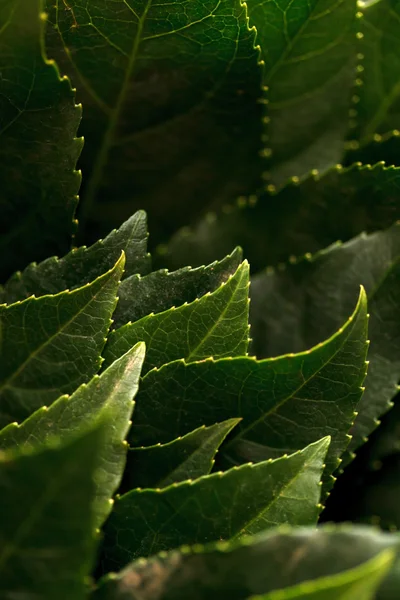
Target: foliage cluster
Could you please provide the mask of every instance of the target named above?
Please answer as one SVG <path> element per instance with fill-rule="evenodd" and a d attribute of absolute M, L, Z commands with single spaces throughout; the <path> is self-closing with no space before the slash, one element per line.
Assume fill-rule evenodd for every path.
<path fill-rule="evenodd" d="M 101 600 L 396 600 L 400 595 L 400 511 L 400 416 L 396 398 L 400 376 L 400 171 L 396 166 L 400 148 L 399 80 L 400 2 L 388 0 L 358 4 L 351 0 L 103 0 L 0 0 L 0 405 L 0 599 Z M 147 216 L 153 233 L 152 258 L 148 252 Z"/>

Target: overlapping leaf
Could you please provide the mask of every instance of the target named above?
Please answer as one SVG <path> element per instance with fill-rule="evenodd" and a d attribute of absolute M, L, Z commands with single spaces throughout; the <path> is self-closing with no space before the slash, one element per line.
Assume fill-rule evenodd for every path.
<path fill-rule="evenodd" d="M 40 296 L 47 294 L 55 294 L 68 289 L 73 289 L 84 285 L 94 280 L 113 266 L 123 251 L 126 257 L 124 276 L 128 277 L 136 273 L 144 275 L 150 271 L 150 257 L 147 251 L 147 223 L 146 214 L 142 211 L 138 211 L 117 230 L 112 231 L 104 240 L 100 240 L 89 248 L 81 247 L 73 250 L 63 258 L 51 257 L 38 264 L 34 263 L 28 266 L 22 273 L 18 272 L 13 275 L 0 291 L 0 302 L 11 303 L 24 299 L 32 295 Z"/>
<path fill-rule="evenodd" d="M 9 305 L 0 305 L 1 346 L 0 351 L 0 426 L 26 418 L 41 406 L 50 404 L 64 393 L 72 393 L 81 383 L 88 382 L 101 366 L 101 354 L 116 302 L 116 296 L 124 265 L 124 256 L 120 257 L 114 268 L 91 283 L 72 292 L 66 291 L 53 296 L 47 295 L 40 298 L 31 297 L 24 301 Z"/>
<path fill-rule="evenodd" d="M 209 360 L 187 364 L 183 361 L 177 361 L 149 372 L 142 381 L 138 396 L 135 416 L 130 435 L 131 445 L 150 444 L 171 440 L 203 424 L 209 425 L 235 416 L 242 419 L 222 448 L 219 461 L 223 466 L 278 457 L 287 452 L 294 452 L 328 434 L 332 439 L 326 462 L 325 476 L 329 476 L 337 467 L 339 458 L 348 445 L 349 439 L 347 434 L 354 421 L 356 407 L 362 393 L 361 387 L 366 371 L 365 357 L 366 353 L 367 318 L 365 294 L 362 292 L 354 313 L 337 334 L 327 341 L 304 353 L 259 361 L 246 357 L 233 359 Z"/>
<path fill-rule="evenodd" d="M 139 487 L 144 488 L 161 488 L 190 479 L 194 480 L 205 475 L 209 474 L 214 464 L 214 458 L 221 444 L 232 429 L 239 423 L 240 419 L 231 419 L 207 427 L 203 426 L 191 432 L 168 443 L 145 447 L 133 448 L 129 450 L 126 472 L 126 480 L 130 489 Z M 1 432 L 0 434 L 0 446 L 1 444 Z"/>
<path fill-rule="evenodd" d="M 390 560 L 390 554 L 399 550 L 399 539 L 397 535 L 390 535 L 364 527 L 332 527 L 300 528 L 295 531 L 274 530 L 240 542 L 211 544 L 204 547 L 185 548 L 134 562 L 119 573 L 102 579 L 92 596 L 96 600 L 176 600 L 217 600 L 224 597 L 234 600 L 247 600 L 250 596 L 263 594 L 324 578 L 340 579 L 347 574 L 357 576 L 364 571 L 365 577 L 372 576 L 372 566 L 379 572 L 379 566 Z M 376 596 L 376 600 L 395 600 L 398 594 L 399 574 L 398 561 L 382 583 Z M 353 595 L 352 600 L 360 598 Z"/>
<path fill-rule="evenodd" d="M 358 88 L 356 94 L 356 103 L 354 107 L 354 129 L 351 133 L 351 137 L 363 145 L 371 140 L 375 134 L 385 134 L 400 127 L 400 61 L 397 49 L 400 42 L 400 9 L 398 3 L 393 0 L 380 0 L 376 2 L 366 2 L 362 8 L 363 16 L 358 25 L 359 35 L 358 55 L 359 65 L 359 80 L 361 84 Z"/>
<path fill-rule="evenodd" d="M 341 160 L 348 122 L 348 105 L 355 76 L 355 46 L 354 25 L 356 10 L 356 0 L 261 0 L 248 0 L 250 23 L 257 27 L 257 39 L 265 65 L 263 81 L 268 88 L 266 118 L 265 153 L 270 159 L 270 174 L 273 182 L 284 183 L 291 176 L 304 176 L 313 168 L 324 171 Z"/>
<path fill-rule="evenodd" d="M 175 484 L 162 490 L 133 490 L 116 500 L 113 511 L 105 526 L 105 539 L 103 547 L 102 568 L 104 572 L 121 568 L 134 558 L 145 557 L 163 550 L 169 550 L 181 544 L 200 543 L 221 539 L 231 539 L 258 532 L 277 524 L 289 523 L 295 525 L 304 525 L 316 523 L 319 510 L 320 482 L 330 438 L 323 439 L 296 453 L 276 460 L 234 468 L 225 473 L 216 473 L 196 480 Z"/>
<path fill-rule="evenodd" d="M 286 260 L 291 255 L 297 255 L 320 250 L 340 239 L 346 241 L 364 231 L 373 231 L 390 226 L 400 215 L 399 191 L 400 187 L 400 169 L 387 168 L 380 164 L 373 167 L 355 165 L 345 169 L 333 169 L 323 176 L 311 176 L 300 184 L 293 182 L 276 194 L 265 193 L 258 199 L 254 197 L 241 201 L 237 206 L 213 219 L 205 218 L 191 231 L 184 230 L 174 238 L 168 248 L 168 253 L 161 258 L 172 268 L 180 266 L 183 259 L 193 265 L 211 261 L 214 252 L 224 255 L 236 244 L 240 244 L 253 272 Z"/>
<path fill-rule="evenodd" d="M 99 469 L 95 479 L 96 486 L 93 503 L 94 523 L 97 528 L 101 526 L 112 507 L 110 500 L 120 484 L 126 463 L 127 446 L 125 439 L 131 423 L 131 417 L 134 404 L 133 400 L 138 388 L 138 382 L 145 352 L 144 344 L 139 344 L 115 362 L 100 376 L 94 376 L 88 384 L 83 384 L 71 397 L 63 396 L 54 402 L 50 408 L 45 407 L 38 410 L 20 425 L 13 423 L 0 431 L 0 449 L 18 448 L 43 444 L 56 435 L 63 443 L 76 436 L 78 432 L 98 422 L 108 416 L 109 420 L 104 427 L 104 438 L 102 446 L 98 452 Z"/>
<path fill-rule="evenodd" d="M 182 306 L 155 315 L 151 314 L 134 323 L 130 323 L 110 333 L 104 353 L 105 364 L 108 365 L 139 341 L 146 342 L 146 357 L 144 367 L 144 373 L 154 367 L 158 367 L 173 360 L 183 358 L 189 362 L 209 357 L 238 356 L 246 354 L 248 343 L 248 307 L 249 267 L 246 260 L 230 278 L 215 291 Z"/>
<path fill-rule="evenodd" d="M 390 407 L 390 402 L 397 392 L 400 375 L 400 335 L 398 318 L 400 285 L 400 225 L 395 225 L 386 231 L 367 236 L 363 235 L 342 246 L 338 245 L 313 257 L 307 257 L 281 271 L 261 274 L 254 278 L 252 285 L 251 319 L 254 343 L 252 349 L 259 356 L 273 356 L 285 352 L 296 352 L 308 347 L 320 339 L 322 335 L 328 335 L 338 327 L 348 313 L 357 287 L 363 283 L 369 297 L 369 310 L 370 314 L 369 335 L 371 342 L 369 354 L 370 363 L 366 383 L 366 391 L 359 405 L 359 413 L 353 431 L 352 449 L 357 447 L 376 426 L 376 419 Z"/>
<path fill-rule="evenodd" d="M 219 262 L 216 261 L 207 266 L 203 266 L 193 269 L 189 267 L 185 267 L 176 271 L 169 272 L 165 269 L 151 273 L 145 277 L 133 275 L 122 282 L 119 291 L 119 301 L 113 318 L 115 327 L 119 327 L 130 321 L 135 321 L 144 317 L 151 313 L 156 313 L 164 311 L 174 306 L 179 306 L 187 302 L 191 302 L 205 294 L 214 291 L 236 271 L 240 264 L 242 257 L 242 251 L 238 248 Z"/>
<path fill-rule="evenodd" d="M 71 236 L 75 229 L 73 221 L 81 175 L 74 169 L 83 143 L 75 138 L 82 110 L 75 105 L 74 94 L 68 80 L 60 77 L 53 62 L 46 60 L 42 46 L 44 20 L 41 0 L 2 0 L 0 7 L 0 178 L 1 182 L 0 199 L 0 251 L 2 259 L 0 265 L 0 279 L 6 279 L 16 268 L 22 268 L 32 259 L 41 260 L 50 254 L 66 252 L 70 246 Z"/>
<path fill-rule="evenodd" d="M 98 427 L 67 445 L 45 446 L 36 452 L 0 453 L 0 487 L 2 519 L 0 525 L 0 595 L 2 599 L 37 597 L 46 600 L 84 600 L 87 596 L 87 579 L 91 570 L 95 551 L 92 503 L 95 492 L 94 478 L 98 467 L 98 452 L 102 446 L 102 428 Z"/>
<path fill-rule="evenodd" d="M 258 182 L 260 167 L 258 156 L 260 137 L 261 106 L 255 102 L 260 97 L 261 72 L 254 31 L 249 30 L 245 6 L 238 0 L 229 0 L 140 2 L 131 0 L 101 1 L 74 0 L 68 2 L 48 0 L 47 5 L 53 27 L 47 39 L 48 51 L 71 77 L 85 106 L 85 119 L 81 128 L 86 140 L 81 164 L 86 176 L 83 198 L 83 214 L 108 226 L 128 217 L 136 207 L 151 210 L 153 236 L 164 235 L 187 222 L 189 214 L 202 209 L 204 202 L 229 200 L 239 193 L 248 193 Z"/>

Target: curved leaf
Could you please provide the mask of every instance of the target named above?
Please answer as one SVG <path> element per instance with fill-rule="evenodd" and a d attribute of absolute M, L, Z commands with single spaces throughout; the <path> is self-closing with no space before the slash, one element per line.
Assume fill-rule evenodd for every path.
<path fill-rule="evenodd" d="M 221 539 L 231 539 L 258 532 L 277 524 L 289 523 L 295 525 L 316 523 L 319 510 L 320 480 L 330 439 L 325 438 L 298 452 L 276 460 L 234 468 L 225 473 L 216 473 L 196 480 L 175 484 L 163 490 L 133 490 L 116 500 L 113 511 L 105 527 L 105 539 L 103 547 L 102 566 L 103 572 L 122 567 L 134 558 L 145 557 L 162 550 L 169 550 L 181 544 L 192 544 Z"/>
<path fill-rule="evenodd" d="M 49 405 L 62 394 L 73 392 L 81 383 L 86 382 L 97 372 L 101 364 L 101 354 L 111 322 L 111 317 L 115 306 L 118 287 L 124 266 L 124 256 L 120 257 L 114 268 L 91 283 L 72 292 L 66 291 L 53 296 L 31 297 L 24 301 L 9 305 L 0 305 L 0 427 L 16 420 L 20 421 L 45 404 Z"/>
<path fill-rule="evenodd" d="M 189 362 L 209 357 L 238 356 L 246 354 L 248 343 L 248 309 L 249 267 L 246 260 L 231 277 L 215 291 L 195 300 L 191 303 L 156 314 L 151 314 L 134 323 L 130 323 L 111 332 L 104 352 L 105 364 L 108 365 L 139 341 L 146 342 L 146 357 L 144 367 L 144 373 L 153 368 L 176 359 L 184 358 Z"/>
<path fill-rule="evenodd" d="M 209 474 L 214 464 L 214 458 L 227 435 L 239 423 L 241 419 L 231 419 L 212 425 L 208 427 L 203 426 L 191 432 L 168 443 L 145 447 L 131 448 L 128 454 L 128 460 L 125 474 L 127 483 L 130 489 L 139 487 L 144 488 L 161 488 L 190 479 L 195 479 Z M 0 446 L 1 444 L 1 431 L 0 433 Z"/>
<path fill-rule="evenodd" d="M 31 259 L 41 260 L 50 254 L 68 252 L 75 227 L 74 217 L 81 177 L 75 168 L 83 143 L 75 138 L 81 115 L 81 108 L 75 105 L 74 93 L 66 77 L 61 78 L 53 62 L 46 59 L 43 49 L 44 19 L 41 0 L 2 0 L 0 7 L 0 176 L 1 183 L 0 196 L 0 251 L 2 258 L 0 265 L 0 280 L 11 275 L 16 268 L 23 268 Z"/>

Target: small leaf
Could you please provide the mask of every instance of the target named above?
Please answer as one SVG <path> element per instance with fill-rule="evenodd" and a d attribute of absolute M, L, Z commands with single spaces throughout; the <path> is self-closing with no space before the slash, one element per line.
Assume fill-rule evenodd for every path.
<path fill-rule="evenodd" d="M 196 479 L 210 473 L 214 463 L 214 457 L 225 438 L 241 419 L 231 419 L 208 427 L 203 426 L 166 444 L 159 444 L 148 447 L 131 448 L 129 452 L 126 473 L 127 482 L 130 489 L 138 487 L 145 488 L 161 488 L 190 479 Z M 0 433 L 0 447 L 1 445 L 1 431 Z"/>
<path fill-rule="evenodd" d="M 376 426 L 376 419 L 391 407 L 391 401 L 397 392 L 400 375 L 400 322 L 395 313 L 399 309 L 400 288 L 400 225 L 395 225 L 388 230 L 367 236 L 363 235 L 343 245 L 336 245 L 312 257 L 307 256 L 295 264 L 288 265 L 285 270 L 261 274 L 253 279 L 251 291 L 251 320 L 254 343 L 251 349 L 259 356 L 272 356 L 286 352 L 296 352 L 308 347 L 324 336 L 330 335 L 339 326 L 350 309 L 356 290 L 361 283 L 369 296 L 369 310 L 370 314 L 369 335 L 371 342 L 369 353 L 370 364 L 366 381 L 366 390 L 358 407 L 359 413 L 352 432 L 351 450 L 360 445 Z"/>
<path fill-rule="evenodd" d="M 289 523 L 295 525 L 315 524 L 319 510 L 320 482 L 330 438 L 325 438 L 292 455 L 254 465 L 246 465 L 234 468 L 225 473 L 216 473 L 196 480 L 175 484 L 163 490 L 133 490 L 116 500 L 112 514 L 106 524 L 102 563 L 103 572 L 122 567 L 132 559 L 171 549 L 182 544 L 192 544 L 221 539 L 231 539 L 258 532 L 277 524 Z"/>
<path fill-rule="evenodd" d="M 380 561 L 384 562 L 383 557 L 389 560 L 387 552 L 400 552 L 400 539 L 398 535 L 388 535 L 372 528 L 343 526 L 335 527 L 331 525 L 317 528 L 276 529 L 236 542 L 211 544 L 184 548 L 133 562 L 118 574 L 113 573 L 101 579 L 93 595 L 93 600 L 188 600 L 219 600 L 224 597 L 233 600 L 248 600 L 249 596 L 263 594 L 276 590 L 325 578 L 344 577 L 364 571 L 367 579 L 374 565 L 379 572 Z M 399 559 L 380 587 L 375 600 L 395 600 L 398 596 L 399 580 Z M 359 596 L 353 595 L 348 600 L 360 600 Z"/>
<path fill-rule="evenodd" d="M 267 154 L 271 179 L 275 183 L 282 184 L 293 175 L 301 177 L 315 168 L 323 172 L 341 160 L 348 124 L 348 104 L 354 81 L 356 42 L 354 31 L 356 0 L 291 0 L 248 0 L 250 22 L 257 29 L 257 42 L 261 47 L 261 55 L 265 63 L 263 81 L 267 88 L 266 122 Z"/>
<path fill-rule="evenodd" d="M 398 52 L 398 46 L 400 42 L 400 8 L 397 2 L 390 0 L 381 0 L 373 2 L 366 2 L 359 6 L 364 16 L 358 22 L 359 42 L 358 50 L 360 70 L 358 76 L 360 83 L 357 93 L 356 115 L 354 121 L 355 126 L 351 132 L 352 138 L 363 145 L 370 141 L 376 134 L 386 134 L 394 129 L 398 129 L 400 124 L 400 81 L 399 77 L 400 63 Z"/>
<path fill-rule="evenodd" d="M 119 301 L 113 317 L 115 328 L 121 327 L 129 321 L 133 322 L 146 316 L 151 313 L 158 313 L 169 309 L 174 306 L 179 306 L 185 303 L 191 302 L 207 293 L 215 290 L 231 276 L 238 268 L 242 259 L 242 252 L 239 248 L 219 262 L 216 261 L 207 266 L 202 266 L 195 269 L 186 267 L 170 273 L 166 269 L 151 273 L 144 277 L 133 275 L 124 280 L 121 284 L 119 291 Z"/>
<path fill-rule="evenodd" d="M 32 259 L 40 260 L 53 253 L 63 253 L 69 250 L 72 235 L 75 230 L 74 216 L 81 177 L 75 168 L 83 143 L 75 138 L 81 115 L 81 108 L 75 105 L 75 98 L 69 82 L 65 77 L 61 78 L 53 61 L 47 61 L 43 51 L 44 17 L 41 0 L 3 0 L 0 9 L 0 175 L 1 184 L 0 195 L 1 233 L 0 252 L 0 281 L 11 275 L 15 269 L 22 268 Z"/>
<path fill-rule="evenodd" d="M 101 364 L 101 354 L 114 310 L 119 282 L 124 268 L 124 256 L 120 257 L 114 268 L 91 283 L 72 292 L 66 291 L 53 296 L 44 296 L 38 299 L 34 297 L 11 305 L 0 305 L 0 427 L 17 420 L 23 420 L 43 405 L 49 405 L 62 394 L 73 392 L 81 383 L 89 381 L 98 370 Z"/>
<path fill-rule="evenodd" d="M 146 274 L 150 269 L 150 256 L 147 252 L 147 230 L 146 215 L 142 210 L 135 214 L 117 230 L 112 231 L 104 240 L 100 240 L 89 248 L 83 247 L 74 249 L 63 258 L 51 257 L 38 264 L 34 263 L 30 265 L 21 273 L 17 272 L 8 281 L 0 292 L 0 302 L 9 304 L 26 298 L 32 295 L 39 296 L 47 294 L 55 294 L 65 290 L 80 287 L 92 281 L 111 268 L 124 251 L 126 259 L 124 277 L 135 273 Z"/>
<path fill-rule="evenodd" d="M 336 575 L 325 577 L 302 583 L 286 589 L 278 590 L 259 596 L 252 596 L 249 600 L 362 600 L 375 600 L 377 589 L 393 565 L 395 554 L 394 550 L 384 550 L 380 554 L 352 570 Z"/>
<path fill-rule="evenodd" d="M 130 323 L 110 333 L 104 353 L 105 364 L 108 365 L 139 341 L 146 342 L 146 357 L 143 372 L 180 358 L 190 362 L 208 357 L 237 356 L 246 354 L 248 343 L 248 306 L 249 268 L 246 260 L 232 276 L 215 291 L 178 308 L 172 308 L 156 315 L 151 314 L 134 323 Z"/>
<path fill-rule="evenodd" d="M 74 437 L 81 430 L 104 419 L 104 415 L 113 415 L 104 427 L 104 438 L 102 447 L 98 452 L 99 471 L 95 477 L 96 489 L 93 504 L 95 527 L 100 528 L 111 509 L 110 500 L 120 484 L 126 462 L 127 446 L 125 439 L 131 423 L 130 419 L 134 404 L 133 399 L 137 391 L 140 372 L 145 352 L 144 344 L 139 344 L 124 355 L 99 376 L 94 376 L 88 384 L 82 384 L 71 397 L 63 396 L 54 402 L 50 408 L 42 407 L 21 424 L 12 423 L 0 431 L 0 449 L 8 449 L 14 447 L 37 446 L 56 436 L 64 443 Z"/>
<path fill-rule="evenodd" d="M 217 462 L 223 466 L 278 457 L 287 452 L 294 452 L 328 434 L 333 438 L 326 458 L 325 481 L 330 484 L 329 475 L 338 467 L 339 459 L 349 442 L 348 432 L 354 421 L 356 408 L 362 393 L 361 387 L 365 374 L 367 319 L 365 294 L 362 290 L 354 313 L 333 337 L 304 353 L 259 361 L 247 357 L 214 361 L 208 360 L 187 365 L 182 360 L 170 363 L 158 370 L 151 371 L 143 378 L 137 399 L 135 417 L 130 434 L 130 445 L 145 445 L 171 440 L 203 424 L 209 425 L 235 416 L 242 419 L 220 451 Z"/>
<path fill-rule="evenodd" d="M 100 222 L 108 228 L 138 208 L 144 208 L 152 214 L 152 238 L 157 239 L 174 231 L 209 202 L 224 202 L 259 185 L 260 163 L 259 159 L 261 106 L 257 101 L 260 96 L 261 74 L 258 50 L 255 46 L 255 30 L 249 30 L 246 7 L 240 0 L 198 0 L 152 3 L 146 1 L 134 4 L 125 0 L 99 1 L 75 0 L 66 4 L 47 0 L 49 19 L 54 26 L 48 30 L 47 43 L 48 51 L 71 77 L 85 108 L 82 130 L 85 140 L 81 164 L 86 177 L 82 194 L 81 221 L 89 217 L 94 227 Z"/>
<path fill-rule="evenodd" d="M 94 477 L 98 467 L 98 452 L 102 445 L 102 428 L 98 427 L 67 445 L 42 447 L 38 452 L 0 453 L 0 487 L 1 505 L 0 528 L 0 595 L 3 600 L 11 600 L 15 598 L 39 598 L 43 600 L 84 600 L 87 596 L 87 578 L 91 571 L 95 553 L 95 543 L 93 533 L 92 501 L 95 493 Z"/>
<path fill-rule="evenodd" d="M 243 248 L 244 256 L 249 260 L 253 274 L 263 269 L 268 265 L 274 265 L 287 260 L 289 256 L 318 251 L 339 240 L 347 241 L 363 231 L 374 231 L 391 226 L 396 219 L 400 219 L 399 189 L 400 185 L 400 169 L 377 164 L 373 167 L 354 165 L 346 169 L 339 167 L 331 170 L 323 176 L 313 175 L 301 183 L 293 181 L 277 193 L 266 192 L 260 196 L 241 200 L 236 207 L 221 213 L 213 219 L 203 218 L 192 231 L 184 230 L 173 238 L 163 259 L 170 268 L 176 268 L 186 261 L 193 265 L 211 261 L 216 253 L 220 255 L 226 254 L 237 243 Z"/>

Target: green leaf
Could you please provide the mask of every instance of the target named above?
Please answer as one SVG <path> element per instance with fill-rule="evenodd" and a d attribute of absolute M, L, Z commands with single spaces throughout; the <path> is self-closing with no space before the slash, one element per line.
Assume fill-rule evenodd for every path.
<path fill-rule="evenodd" d="M 170 549 L 182 544 L 192 544 L 221 539 L 232 539 L 261 531 L 276 524 L 289 523 L 295 525 L 315 524 L 319 510 L 320 480 L 324 466 L 324 461 L 330 439 L 325 438 L 292 455 L 254 465 L 236 467 L 225 473 L 216 473 L 196 480 L 175 484 L 163 490 L 133 490 L 116 500 L 113 511 L 105 527 L 102 563 L 103 572 L 113 569 L 120 568 L 135 558 Z"/>
<path fill-rule="evenodd" d="M 150 372 L 143 378 L 138 395 L 135 416 L 130 434 L 130 445 L 145 445 L 168 441 L 203 424 L 209 425 L 235 416 L 242 419 L 220 451 L 217 462 L 223 466 L 278 457 L 287 452 L 294 452 L 324 436 L 330 435 L 332 439 L 326 460 L 325 481 L 330 484 L 330 474 L 338 467 L 339 459 L 349 442 L 348 432 L 354 421 L 356 407 L 362 394 L 361 386 L 366 372 L 367 327 L 366 294 L 362 291 L 354 313 L 333 337 L 304 353 L 259 361 L 247 357 L 233 359 L 209 360 L 188 364 L 179 360 Z"/>
<path fill-rule="evenodd" d="M 137 273 L 144 275 L 150 271 L 150 256 L 147 252 L 147 223 L 146 214 L 142 211 L 138 211 L 117 230 L 112 231 L 104 240 L 100 240 L 89 248 L 83 247 L 74 249 L 63 258 L 51 257 L 38 264 L 34 263 L 28 266 L 22 273 L 18 272 L 13 275 L 0 291 L 0 302 L 11 303 L 24 299 L 32 295 L 39 296 L 47 294 L 55 294 L 65 290 L 80 287 L 94 280 L 112 267 L 124 251 L 126 259 L 124 277 Z"/>
<path fill-rule="evenodd" d="M 385 134 L 400 127 L 400 61 L 398 53 L 398 46 L 400 42 L 400 6 L 395 0 L 380 0 L 375 2 L 364 3 L 361 9 L 364 16 L 358 23 L 359 36 L 358 55 L 360 70 L 358 77 L 361 84 L 356 91 L 356 98 L 354 124 L 354 129 L 351 134 L 352 138 L 363 145 L 372 140 L 375 134 Z"/>
<path fill-rule="evenodd" d="M 386 551 L 399 551 L 400 543 L 398 535 L 388 535 L 372 528 L 343 526 L 337 527 L 326 526 L 317 528 L 277 529 L 235 542 L 211 544 L 204 546 L 197 545 L 191 548 L 186 547 L 134 562 L 119 573 L 113 573 L 102 579 L 93 595 L 94 600 L 212 600 L 223 598 L 231 600 L 246 600 L 250 595 L 261 594 L 325 577 L 340 576 L 351 569 L 364 568 L 370 560 L 376 558 Z M 399 560 L 379 589 L 377 600 L 397 600 L 399 580 Z M 350 600 L 360 600 L 356 595 Z"/>
<path fill-rule="evenodd" d="M 385 168 L 381 163 L 372 167 L 355 165 L 345 169 L 340 167 L 330 170 L 325 176 L 313 175 L 300 184 L 294 180 L 277 194 L 264 193 L 258 200 L 254 197 L 240 199 L 238 205 L 216 216 L 203 219 L 192 231 L 185 229 L 174 237 L 163 260 L 171 268 L 177 268 L 184 260 L 193 265 L 211 261 L 215 253 L 224 255 L 237 243 L 243 248 L 245 257 L 249 260 L 253 273 L 287 259 L 289 255 L 299 255 L 320 250 L 340 239 L 346 241 L 365 230 L 370 231 L 388 227 L 400 216 L 399 190 L 400 184 L 400 170 L 393 167 Z"/>
<path fill-rule="evenodd" d="M 2 0 L 0 10 L 0 177 L 2 183 L 0 192 L 1 234 L 0 251 L 2 258 L 0 268 L 0 280 L 11 275 L 15 269 L 24 267 L 32 259 L 41 260 L 49 254 L 66 252 L 70 246 L 71 236 L 75 230 L 74 215 L 81 178 L 75 168 L 83 143 L 75 138 L 81 115 L 81 108 L 75 105 L 74 94 L 69 82 L 65 77 L 61 78 L 53 62 L 46 59 L 42 46 L 43 31 L 45 18 L 41 12 L 42 4 L 40 0 Z"/>
<path fill-rule="evenodd" d="M 395 554 L 394 550 L 385 550 L 359 567 L 340 574 L 302 583 L 289 588 L 274 591 L 261 596 L 253 596 L 248 600 L 355 600 L 375 600 L 377 589 L 393 565 Z"/>
<path fill-rule="evenodd" d="M 240 419 L 231 419 L 212 425 L 208 427 L 203 426 L 166 444 L 159 444 L 148 447 L 131 448 L 129 452 L 125 476 L 130 489 L 139 487 L 144 488 L 161 488 L 190 479 L 194 480 L 210 473 L 214 463 L 214 458 L 225 438 L 240 421 Z"/>
<path fill-rule="evenodd" d="M 99 471 L 95 477 L 96 488 L 93 507 L 95 526 L 100 527 L 112 508 L 111 498 L 120 484 L 126 463 L 127 447 L 125 439 L 131 423 L 131 417 L 141 369 L 145 352 L 144 344 L 139 344 L 115 362 L 100 376 L 94 376 L 88 384 L 82 384 L 72 396 L 63 396 L 54 402 L 50 408 L 44 407 L 39 409 L 20 425 L 13 423 L 0 431 L 0 449 L 8 449 L 14 447 L 37 446 L 56 436 L 63 442 L 68 441 L 83 429 L 104 419 L 104 415 L 113 415 L 105 425 L 103 445 L 98 452 Z"/>
<path fill-rule="evenodd" d="M 157 239 L 185 223 L 190 215 L 202 209 L 205 203 L 226 201 L 257 186 L 260 169 L 259 159 L 261 106 L 255 102 L 260 97 L 261 73 L 255 41 L 255 32 L 248 28 L 246 8 L 239 0 L 195 0 L 152 2 L 75 0 L 70 2 L 48 0 L 47 5 L 53 27 L 49 32 L 47 41 L 49 52 L 71 77 L 85 106 L 85 119 L 82 126 L 85 143 L 81 164 L 87 178 L 82 197 L 82 219 L 88 217 L 109 227 L 132 213 L 135 208 L 146 208 L 152 213 L 152 237 Z"/>
<path fill-rule="evenodd" d="M 94 477 L 98 467 L 98 451 L 102 446 L 102 428 L 98 427 L 69 444 L 44 447 L 34 453 L 30 451 L 0 453 L 0 489 L 1 503 L 0 532 L 1 545 L 0 554 L 0 595 L 3 600 L 11 600 L 15 598 L 38 598 L 45 600 L 84 600 L 87 596 L 87 578 L 91 571 L 95 553 L 92 504 L 95 491 Z"/>
<path fill-rule="evenodd" d="M 11 422 L 22 420 L 44 405 L 49 405 L 61 395 L 72 392 L 82 383 L 89 381 L 98 370 L 101 364 L 101 354 L 114 310 L 119 282 L 124 268 L 124 256 L 120 257 L 114 268 L 91 283 L 72 292 L 62 292 L 53 296 L 34 297 L 11 305 L 0 305 L 0 426 L 4 426 Z"/>
<path fill-rule="evenodd" d="M 242 259 L 242 249 L 238 248 L 220 261 L 216 261 L 207 266 L 203 266 L 193 269 L 189 266 L 170 273 L 165 269 L 153 272 L 144 277 L 133 275 L 122 282 L 119 291 L 119 301 L 113 317 L 115 328 L 119 327 L 130 321 L 135 321 L 144 317 L 151 313 L 156 313 L 164 311 L 174 306 L 180 306 L 185 303 L 191 302 L 209 292 L 214 291 L 232 275 L 238 268 Z"/>
<path fill-rule="evenodd" d="M 268 88 L 266 114 L 266 156 L 271 157 L 270 171 L 272 182 L 281 184 L 291 176 L 303 176 L 314 168 L 324 171 L 341 160 L 348 123 L 348 103 L 354 80 L 355 48 L 354 24 L 356 9 L 356 0 L 262 0 L 248 0 L 250 22 L 257 28 L 257 41 L 261 47 L 261 54 L 265 64 L 263 82 Z"/>
<path fill-rule="evenodd" d="M 248 306 L 249 268 L 246 260 L 232 276 L 215 291 L 180 307 L 156 314 L 151 314 L 134 323 L 130 323 L 110 333 L 104 354 L 105 364 L 108 365 L 139 341 L 146 342 L 146 356 L 143 373 L 176 359 L 184 358 L 188 363 L 208 357 L 239 356 L 246 354 L 248 343 Z"/>
<path fill-rule="evenodd" d="M 251 349 L 259 356 L 272 356 L 285 352 L 296 352 L 308 347 L 337 328 L 349 312 L 358 286 L 363 284 L 369 298 L 369 335 L 371 342 L 369 353 L 370 364 L 366 381 L 366 390 L 358 407 L 359 413 L 352 432 L 351 450 L 360 445 L 376 426 L 376 419 L 391 407 L 391 401 L 397 392 L 400 375 L 400 322 L 395 313 L 399 307 L 400 287 L 400 225 L 395 225 L 388 230 L 367 236 L 363 235 L 343 245 L 337 245 L 312 257 L 308 256 L 294 264 L 289 264 L 284 270 L 261 274 L 253 279 L 251 295 L 251 320 L 254 343 Z"/>

